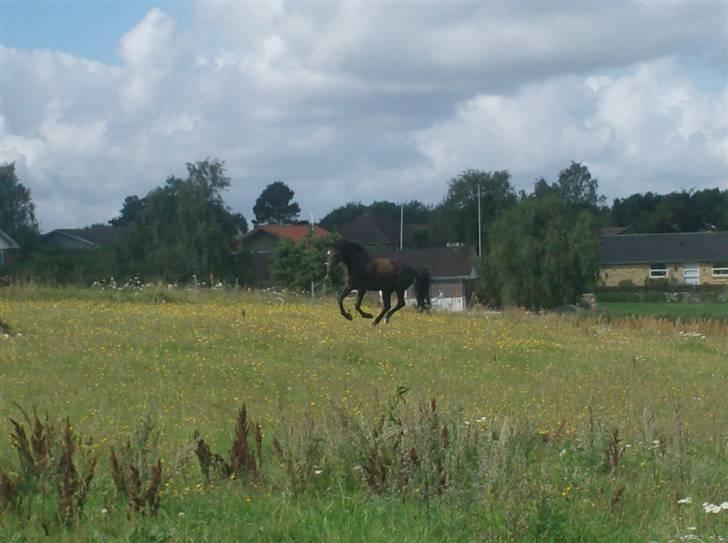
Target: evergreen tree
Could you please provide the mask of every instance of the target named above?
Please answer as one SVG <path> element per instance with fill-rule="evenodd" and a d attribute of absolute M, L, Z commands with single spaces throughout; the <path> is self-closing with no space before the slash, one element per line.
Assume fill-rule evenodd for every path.
<path fill-rule="evenodd" d="M 268 185 L 262 192 L 256 201 L 253 211 L 255 216 L 254 223 L 256 226 L 262 224 L 284 224 L 294 222 L 300 213 L 300 208 L 298 203 L 292 201 L 295 193 L 284 183 L 280 181 L 277 181 Z"/>

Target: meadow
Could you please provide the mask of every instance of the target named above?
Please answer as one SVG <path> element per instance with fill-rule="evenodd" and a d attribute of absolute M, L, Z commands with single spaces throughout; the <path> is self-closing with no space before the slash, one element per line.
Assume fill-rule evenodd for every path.
<path fill-rule="evenodd" d="M 618 316 L 649 316 L 668 319 L 694 320 L 699 319 L 721 319 L 728 320 L 728 303 L 671 303 L 661 302 L 657 303 L 643 302 L 607 302 L 601 304 L 607 314 Z"/>
<path fill-rule="evenodd" d="M 153 291 L 131 292 L 22 288 L 0 290 L 0 318 L 12 325 L 12 333 L 0 336 L 0 541 L 228 541 L 728 541 L 728 324 L 724 321 L 680 322 L 650 318 L 603 319 L 578 316 L 537 316 L 514 310 L 503 313 L 419 314 L 408 308 L 396 314 L 389 325 L 374 328 L 365 320 L 344 321 L 333 301 L 226 291 Z"/>

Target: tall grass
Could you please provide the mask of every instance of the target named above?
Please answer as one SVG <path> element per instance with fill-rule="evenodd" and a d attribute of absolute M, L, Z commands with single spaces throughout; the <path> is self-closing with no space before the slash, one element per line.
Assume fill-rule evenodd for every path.
<path fill-rule="evenodd" d="M 516 310 L 503 316 L 404 313 L 387 327 L 373 330 L 365 320 L 341 320 L 331 302 L 316 303 L 285 297 L 194 293 L 190 303 L 161 303 L 140 299 L 113 300 L 103 293 L 14 292 L 0 294 L 0 313 L 19 333 L 0 340 L 0 422 L 14 438 L 0 440 L 0 540 L 121 541 L 390 541 L 666 541 L 687 536 L 716 541 L 728 533 L 728 509 L 708 513 L 701 503 L 719 504 L 728 499 L 728 417 L 726 401 L 728 336 L 725 323 L 710 321 L 684 323 L 651 318 L 613 319 L 530 315 Z"/>

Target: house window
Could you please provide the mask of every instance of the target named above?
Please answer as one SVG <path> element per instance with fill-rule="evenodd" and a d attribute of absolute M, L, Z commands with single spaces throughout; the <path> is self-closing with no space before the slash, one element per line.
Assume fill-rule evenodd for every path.
<path fill-rule="evenodd" d="M 719 263 L 714 263 L 712 267 L 712 275 L 715 277 L 728 277 L 728 262 L 721 262 Z"/>
<path fill-rule="evenodd" d="M 649 277 L 653 279 L 656 278 L 667 278 L 668 274 L 667 265 L 665 264 L 651 264 L 650 267 L 650 273 Z"/>

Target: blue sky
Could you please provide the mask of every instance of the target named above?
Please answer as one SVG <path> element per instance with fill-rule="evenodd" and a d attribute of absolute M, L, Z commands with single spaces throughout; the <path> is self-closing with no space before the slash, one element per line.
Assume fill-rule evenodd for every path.
<path fill-rule="evenodd" d="M 608 199 L 646 191 L 661 192 L 728 185 L 728 2 L 317 2 L 274 0 L 262 2 L 43 2 L 0 0 L 0 162 L 14 161 L 22 182 L 31 189 L 42 228 L 79 227 L 113 218 L 127 195 L 144 195 L 171 175 L 185 175 L 185 163 L 210 157 L 225 161 L 231 184 L 225 202 L 249 218 L 256 198 L 267 184 L 281 179 L 294 190 L 303 215 L 320 217 L 345 202 L 377 200 L 439 202 L 447 191 L 447 181 L 465 169 L 509 170 L 516 189 L 530 190 L 538 177 L 554 180 L 573 160 L 587 165 Z"/>
<path fill-rule="evenodd" d="M 105 1 L 100 0 L 86 1 L 64 1 L 0 0 L 0 17 L 2 21 L 0 43 L 8 47 L 24 49 L 47 49 L 60 51 L 91 60 L 112 64 L 119 64 L 117 53 L 120 38 L 142 19 L 152 8 L 159 7 L 172 16 L 177 24 L 182 27 L 190 23 L 194 7 L 191 2 L 154 2 L 129 0 Z"/>

